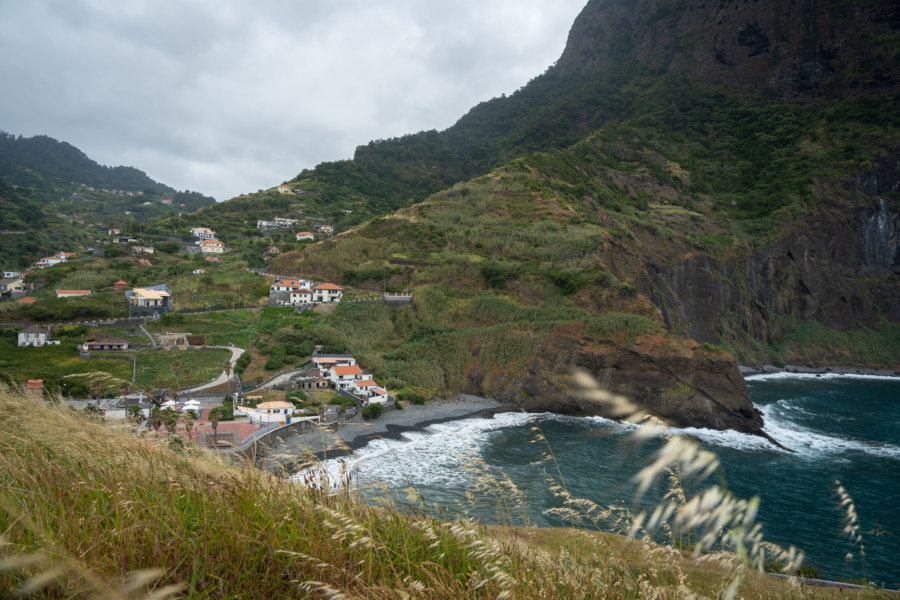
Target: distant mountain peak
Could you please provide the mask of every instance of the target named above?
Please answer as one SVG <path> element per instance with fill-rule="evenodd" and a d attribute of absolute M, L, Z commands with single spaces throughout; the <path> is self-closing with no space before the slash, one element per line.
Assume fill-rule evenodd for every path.
<path fill-rule="evenodd" d="M 854 1 L 786 0 L 681 0 L 590 0 L 572 26 L 566 48 L 556 67 L 561 74 L 593 73 L 611 70 L 631 60 L 666 72 L 684 73 L 712 85 L 726 86 L 741 92 L 766 97 L 800 99 L 848 94 L 881 94 L 895 91 L 900 80 L 900 6 L 893 0 Z"/>

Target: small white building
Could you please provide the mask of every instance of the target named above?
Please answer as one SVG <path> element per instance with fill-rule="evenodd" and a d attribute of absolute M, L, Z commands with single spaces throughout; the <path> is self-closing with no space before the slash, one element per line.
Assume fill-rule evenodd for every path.
<path fill-rule="evenodd" d="M 37 347 L 42 347 L 49 341 L 49 330 L 36 326 L 30 326 L 18 333 L 17 340 L 18 347 L 26 347 L 30 346 Z"/>
<path fill-rule="evenodd" d="M 310 289 L 302 288 L 298 290 L 290 292 L 290 304 L 296 305 L 312 304 L 313 295 Z"/>
<path fill-rule="evenodd" d="M 312 232 L 304 231 L 302 232 L 298 232 L 295 237 L 297 241 L 309 240 L 313 240 L 316 238 Z"/>
<path fill-rule="evenodd" d="M 56 289 L 57 298 L 76 297 L 83 297 L 91 295 L 91 290 L 72 290 Z"/>
<path fill-rule="evenodd" d="M 216 239 L 216 232 L 208 228 L 204 227 L 195 227 L 190 230 L 191 234 L 196 238 L 203 240 L 211 240 Z"/>
<path fill-rule="evenodd" d="M 338 302 L 341 300 L 343 292 L 343 288 L 331 283 L 325 283 L 312 287 L 313 297 L 313 302 L 320 303 L 331 303 Z"/>
<path fill-rule="evenodd" d="M 367 401 L 371 403 L 375 402 L 383 404 L 389 401 L 390 397 L 387 391 L 380 387 L 377 386 L 370 388 L 368 400 Z"/>
<path fill-rule="evenodd" d="M 234 406 L 234 413 L 237 415 L 245 415 L 249 417 L 252 423 L 259 424 L 289 424 L 300 420 L 311 421 L 319 421 L 319 416 L 307 416 L 299 417 L 295 416 L 295 407 L 291 403 L 283 401 L 270 401 L 259 404 L 254 408 L 245 406 Z"/>

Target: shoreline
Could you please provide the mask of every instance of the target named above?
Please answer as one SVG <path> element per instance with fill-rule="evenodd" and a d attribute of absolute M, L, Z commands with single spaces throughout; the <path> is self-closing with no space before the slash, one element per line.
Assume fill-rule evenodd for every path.
<path fill-rule="evenodd" d="M 849 376 L 880 378 L 900 378 L 900 369 L 842 366 L 811 367 L 796 365 L 785 365 L 781 367 L 770 365 L 751 366 L 747 365 L 739 365 L 738 369 L 745 380 L 752 377 L 769 376 L 782 376 L 786 377 L 805 376 L 811 376 L 818 377 L 828 375 L 835 377 Z"/>
<path fill-rule="evenodd" d="M 356 451 L 377 439 L 401 439 L 404 433 L 411 431 L 422 431 L 431 425 L 473 418 L 490 418 L 499 413 L 519 411 L 517 407 L 492 400 L 470 395 L 461 394 L 447 399 L 434 399 L 422 405 L 412 405 L 401 410 L 387 410 L 378 418 L 372 421 L 365 421 L 358 417 L 348 422 L 331 424 L 326 428 L 293 435 L 279 443 L 278 447 L 267 452 L 266 459 L 281 462 L 279 458 L 289 459 L 300 454 L 309 453 L 321 461 L 356 455 Z"/>
<path fill-rule="evenodd" d="M 287 441 L 294 451 L 305 451 L 312 454 L 320 461 L 351 456 L 374 440 L 381 439 L 400 440 L 406 432 L 424 430 L 432 425 L 478 417 L 491 418 L 498 413 L 517 412 L 522 409 L 516 406 L 468 394 L 460 394 L 447 399 L 435 398 L 422 405 L 411 405 L 402 410 L 387 410 L 375 421 L 367 421 L 357 418 L 351 421 L 329 426 L 330 432 L 324 436 L 320 431 L 295 436 Z M 862 367 L 810 367 L 787 365 L 781 368 L 772 365 L 742 366 L 738 367 L 745 380 L 783 377 L 788 378 L 854 377 L 880 379 L 900 379 L 900 370 Z"/>
<path fill-rule="evenodd" d="M 342 424 L 335 432 L 348 449 L 347 454 L 364 447 L 371 441 L 377 439 L 400 439 L 407 431 L 422 431 L 431 425 L 478 417 L 489 418 L 498 413 L 519 411 L 518 407 L 471 395 L 461 394 L 449 399 L 434 399 L 423 405 L 412 405 L 402 410 L 396 410 L 384 413 L 377 419 L 371 422 L 362 421 Z"/>

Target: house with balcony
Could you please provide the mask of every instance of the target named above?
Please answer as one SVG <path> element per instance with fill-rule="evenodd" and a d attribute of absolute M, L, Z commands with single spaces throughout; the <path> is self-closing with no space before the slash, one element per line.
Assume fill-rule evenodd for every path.
<path fill-rule="evenodd" d="M 202 253 L 207 254 L 216 254 L 225 252 L 226 244 L 218 240 L 212 239 L 204 239 L 199 244 Z"/>
<path fill-rule="evenodd" d="M 343 288 L 331 283 L 325 283 L 312 287 L 313 298 L 313 302 L 318 303 L 331 303 L 338 302 L 341 300 L 343 293 Z"/>
<path fill-rule="evenodd" d="M 209 240 L 216 239 L 216 232 L 206 227 L 195 227 L 190 230 L 191 234 L 196 238 L 200 240 Z"/>
<path fill-rule="evenodd" d="M 341 366 L 335 365 L 328 369 L 327 377 L 334 385 L 338 389 L 347 390 L 353 387 L 355 382 L 364 376 L 358 365 L 346 366 Z"/>

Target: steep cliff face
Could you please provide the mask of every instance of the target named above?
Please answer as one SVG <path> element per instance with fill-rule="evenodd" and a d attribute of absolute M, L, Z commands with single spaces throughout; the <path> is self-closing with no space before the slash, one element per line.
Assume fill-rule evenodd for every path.
<path fill-rule="evenodd" d="M 710 84 L 724 86 L 765 97 L 807 98 L 855 93 L 881 93 L 895 88 L 900 78 L 900 62 L 896 50 L 900 37 L 900 5 L 890 1 L 859 2 L 852 0 L 685 0 L 674 2 L 658 0 L 591 0 L 573 24 L 565 52 L 557 63 L 562 73 L 587 73 L 608 70 L 630 59 L 667 71 L 688 74 Z"/>
<path fill-rule="evenodd" d="M 722 258 L 693 253 L 667 260 L 651 257 L 645 259 L 646 278 L 638 280 L 642 292 L 657 304 L 670 330 L 703 342 L 720 343 L 730 330 L 739 329 L 755 339 L 771 344 L 785 333 L 785 324 L 814 320 L 840 331 L 847 331 L 861 326 L 876 327 L 881 317 L 893 322 L 900 321 L 900 245 L 900 203 L 875 195 L 865 198 L 860 206 L 847 198 L 841 201 L 828 200 L 826 195 L 821 198 L 817 208 L 786 227 L 775 240 L 758 249 L 748 249 L 745 254 Z M 887 185 L 870 191 L 883 191 L 896 185 L 890 175 L 884 173 L 878 179 Z M 853 191 L 862 194 L 863 186 Z M 874 181 L 874 175 L 864 178 Z"/>

